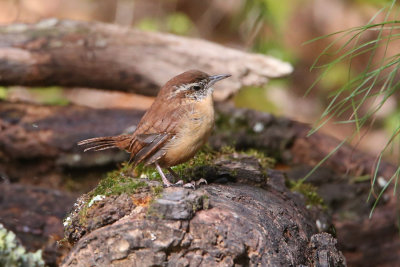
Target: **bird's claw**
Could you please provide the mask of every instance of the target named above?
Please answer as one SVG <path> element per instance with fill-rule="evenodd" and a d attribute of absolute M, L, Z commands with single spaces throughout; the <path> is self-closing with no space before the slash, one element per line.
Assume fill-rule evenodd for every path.
<path fill-rule="evenodd" d="M 206 185 L 209 183 L 203 178 L 200 179 L 196 181 L 196 186 Z"/>
<path fill-rule="evenodd" d="M 184 184 L 183 180 L 179 180 L 179 181 L 172 185 L 179 186 L 185 185 Z"/>
<path fill-rule="evenodd" d="M 195 190 L 196 188 L 196 184 L 193 180 L 192 182 L 187 183 L 182 186 L 185 188 L 190 188 Z"/>
<path fill-rule="evenodd" d="M 179 181 L 173 184 L 164 185 L 167 187 L 178 187 L 189 188 L 194 190 L 199 186 L 208 184 L 206 180 L 202 178 L 196 181 L 192 181 L 188 183 L 184 183 L 183 180 L 179 180 Z"/>
<path fill-rule="evenodd" d="M 179 181 L 173 184 L 167 185 L 167 187 L 177 187 L 190 188 L 195 189 L 195 183 L 193 182 L 187 183 L 185 184 L 183 180 L 179 180 Z"/>

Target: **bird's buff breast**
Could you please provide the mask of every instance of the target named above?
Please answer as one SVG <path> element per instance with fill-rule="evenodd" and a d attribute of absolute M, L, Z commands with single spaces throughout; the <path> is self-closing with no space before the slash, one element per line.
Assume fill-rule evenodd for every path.
<path fill-rule="evenodd" d="M 212 97 L 210 96 L 203 100 L 193 105 L 193 108 L 187 112 L 187 116 L 182 119 L 177 135 L 167 144 L 166 149 L 167 152 L 162 160 L 164 166 L 174 166 L 187 161 L 194 156 L 199 149 L 204 145 L 211 133 L 214 123 L 214 111 Z"/>

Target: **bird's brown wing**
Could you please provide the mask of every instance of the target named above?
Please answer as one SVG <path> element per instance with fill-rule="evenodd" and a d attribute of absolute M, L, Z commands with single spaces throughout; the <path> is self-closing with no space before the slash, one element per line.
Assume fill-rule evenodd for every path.
<path fill-rule="evenodd" d="M 187 103 L 160 103 L 162 100 L 157 99 L 143 117 L 138 125 L 136 130 L 133 134 L 128 150 L 131 154 L 131 158 L 130 161 L 135 165 L 144 162 L 150 164 L 162 157 L 167 152 L 163 150 L 163 148 L 167 142 L 176 135 L 178 128 L 183 116 L 191 109 L 191 104 Z"/>
<path fill-rule="evenodd" d="M 153 134 L 144 134 L 146 135 L 145 139 L 150 139 L 153 141 L 149 142 L 140 142 L 137 138 L 136 144 L 137 145 L 133 147 L 138 150 L 137 153 L 131 153 L 131 161 L 136 165 L 144 161 L 158 151 L 160 151 L 167 141 L 171 139 L 171 135 L 167 133 L 155 133 Z M 136 136 L 141 138 L 141 135 Z M 164 154 L 159 155 L 163 157 Z"/>

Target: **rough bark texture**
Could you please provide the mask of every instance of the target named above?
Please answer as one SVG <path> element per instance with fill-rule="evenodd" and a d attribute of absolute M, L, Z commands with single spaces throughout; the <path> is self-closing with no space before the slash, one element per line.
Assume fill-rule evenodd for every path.
<path fill-rule="evenodd" d="M 130 214 L 116 221 L 101 220 L 103 224 L 96 224 L 98 229 L 92 228 L 83 232 L 73 249 L 65 260 L 62 266 L 277 266 L 298 266 L 302 264 L 312 266 L 345 266 L 343 255 L 337 250 L 335 242 L 329 234 L 319 235 L 314 219 L 303 200 L 285 187 L 284 177 L 280 172 L 270 171 L 267 178 L 263 169 L 257 160 L 234 169 L 232 162 L 242 163 L 243 158 L 233 159 L 229 164 L 220 164 L 215 170 L 207 173 L 208 180 L 220 179 L 223 172 L 227 181 L 241 181 L 242 184 L 229 182 L 225 184 L 214 183 L 195 190 L 180 188 L 168 188 L 158 197 L 151 201 L 143 195 L 143 190 L 131 197 L 137 205 L 128 202 L 101 200 L 94 205 L 85 213 L 84 221 L 80 212 L 83 201 L 77 206 L 70 219 L 72 227 L 67 228 L 67 235 L 74 234 L 74 230 L 82 230 L 79 226 L 87 227 L 102 218 L 110 218 L 112 214 L 107 207 L 113 205 L 112 209 L 124 210 L 131 209 Z M 86 215 L 91 209 L 97 210 L 94 217 Z M 248 174 L 237 173 L 232 170 L 241 170 Z M 148 201 L 137 201 L 144 198 Z M 252 186 L 257 183 L 260 187 Z"/>
<path fill-rule="evenodd" d="M 396 266 L 400 260 L 400 244 L 399 231 L 396 225 L 398 210 L 398 194 L 393 196 L 393 187 L 389 186 L 386 193 L 384 193 L 370 220 L 369 215 L 375 199 L 373 198 L 367 202 L 368 195 L 370 191 L 370 181 L 358 181 L 353 177 L 345 177 L 341 174 L 335 174 L 331 169 L 321 168 L 306 180 L 318 188 L 317 193 L 322 196 L 332 215 L 332 222 L 335 226 L 339 247 L 344 254 L 347 262 L 349 266 Z M 287 170 L 288 179 L 301 179 L 313 168 L 301 166 Z M 378 192 L 383 188 L 376 188 Z"/>
<path fill-rule="evenodd" d="M 197 172 L 197 178 L 206 177 L 211 184 L 195 191 L 179 188 L 166 189 L 160 197 L 155 199 L 150 185 L 132 195 L 111 196 L 97 202 L 82 215 L 79 209 L 83 207 L 85 199 L 72 214 L 66 232 L 70 241 L 76 245 L 65 260 L 64 266 L 156 265 L 201 264 L 205 266 L 262 265 L 286 266 L 297 265 L 320 266 L 345 266 L 343 257 L 336 247 L 336 241 L 329 234 L 316 232 L 330 228 L 329 216 L 319 209 L 306 209 L 302 196 L 291 192 L 286 188 L 282 172 L 262 169 L 256 160 L 234 157 Z M 98 23 L 47 20 L 34 25 L 17 24 L 0 27 L 0 85 L 60 86 L 80 86 L 119 90 L 155 95 L 161 85 L 172 76 L 191 68 L 197 68 L 212 73 L 231 73 L 234 77 L 221 84 L 216 93 L 216 99 L 225 99 L 242 86 L 263 84 L 271 77 L 277 77 L 291 72 L 291 66 L 269 57 L 245 53 L 199 40 L 164 34 L 150 33 Z M 17 176 L 22 172 L 30 179 L 58 166 L 80 167 L 97 166 L 124 159 L 126 154 L 114 151 L 84 154 L 75 145 L 78 140 L 95 136 L 113 135 L 132 131 L 144 112 L 139 110 L 94 110 L 77 106 L 53 107 L 0 102 L 0 178 Z M 371 220 L 367 217 L 372 204 L 365 202 L 369 188 L 369 181 L 357 181 L 357 176 L 371 174 L 376 159 L 344 145 L 324 163 L 323 167 L 307 180 L 316 185 L 332 213 L 332 221 L 336 226 L 339 246 L 347 258 L 350 266 L 395 266 L 400 260 L 400 241 L 396 224 L 397 196 L 393 196 L 393 188 L 389 186 Z M 288 164 L 299 166 L 286 171 L 289 179 L 300 179 L 340 143 L 336 140 L 320 133 L 307 137 L 309 126 L 255 111 L 235 109 L 224 104 L 218 106 L 217 127 L 210 141 L 214 148 L 231 145 L 244 150 L 255 148 Z M 60 220 L 71 202 L 71 197 L 52 190 L 29 186 L 0 184 L 0 218 L 2 223 L 18 234 L 28 248 L 44 248 L 48 264 L 55 265 L 60 252 L 55 250 L 55 239 L 60 236 Z M 382 161 L 378 174 L 386 179 L 392 175 L 396 167 Z M 33 166 L 42 161 L 38 168 Z"/>
<path fill-rule="evenodd" d="M 93 109 L 76 106 L 60 107 L 35 105 L 23 103 L 15 103 L 1 102 L 0 109 L 0 155 L 4 155 L 4 159 L 23 159 L 54 158 L 60 165 L 77 166 L 87 166 L 101 164 L 111 160 L 124 160 L 124 156 L 116 150 L 102 153 L 82 153 L 82 149 L 76 146 L 77 142 L 89 137 L 115 135 L 133 131 L 144 112 L 140 110 L 110 109 Z M 298 164 L 315 165 L 340 144 L 339 140 L 320 133 L 307 137 L 310 126 L 284 118 L 277 118 L 269 114 L 245 109 L 236 109 L 226 104 L 218 104 L 217 109 L 216 131 L 211 138 L 210 142 L 213 147 L 219 148 L 225 145 L 235 145 L 237 149 L 244 149 L 255 148 L 289 164 Z M 355 176 L 371 174 L 376 158 L 356 150 L 345 143 L 336 153 L 329 157 L 324 165 L 339 173 L 348 173 Z M 396 170 L 395 166 L 383 161 L 378 174 L 389 178 Z"/>
<path fill-rule="evenodd" d="M 81 149 L 75 144 L 79 141 L 97 134 L 104 136 L 119 134 L 125 132 L 132 132 L 134 128 L 144 113 L 144 111 L 134 110 L 110 110 L 104 109 L 98 110 L 85 107 L 73 106 L 60 107 L 54 106 L 44 106 L 21 103 L 14 103 L 0 102 L 0 154 L 11 160 L 22 159 L 52 158 L 62 163 L 65 161 L 73 164 L 73 155 L 81 153 Z"/>
<path fill-rule="evenodd" d="M 54 169 L 54 166 L 73 166 L 77 167 L 96 166 L 125 158 L 126 154 L 115 151 L 100 153 L 82 153 L 75 145 L 76 141 L 95 136 L 120 134 L 139 121 L 143 111 L 115 110 L 93 110 L 81 107 L 48 107 L 25 104 L 13 104 L 2 102 L 0 106 L 0 117 L 2 128 L 0 135 L 1 165 L 0 174 L 3 178 L 8 175 L 11 180 L 22 175 L 31 178 L 34 171 L 40 177 L 49 168 Z M 375 266 L 382 263 L 391 266 L 400 260 L 400 241 L 396 224 L 396 211 L 398 207 L 391 186 L 384 195 L 371 221 L 368 216 L 372 203 L 365 202 L 369 192 L 370 181 L 356 182 L 356 176 L 370 174 L 374 158 L 345 145 L 327 160 L 321 169 L 307 180 L 319 187 L 319 192 L 331 209 L 339 238 L 338 243 L 348 260 L 350 266 Z M 282 118 L 277 118 L 265 113 L 236 109 L 223 104 L 218 106 L 217 126 L 210 140 L 213 147 L 217 148 L 227 144 L 234 144 L 239 149 L 256 148 L 282 161 L 290 164 L 294 163 L 307 166 L 292 168 L 286 172 L 292 180 L 304 177 L 313 166 L 339 144 L 338 140 L 319 133 L 306 138 L 308 126 Z M 392 175 L 395 167 L 385 162 L 381 162 L 380 175 L 386 179 Z M 38 161 L 46 157 L 46 167 L 35 171 Z M 342 176 L 347 172 L 348 176 Z"/>
<path fill-rule="evenodd" d="M 210 142 L 215 147 L 220 147 L 227 144 L 235 144 L 236 149 L 243 149 L 254 148 L 262 151 L 287 164 L 294 165 L 304 165 L 314 166 L 322 160 L 341 143 L 339 140 L 328 135 L 318 132 L 310 136 L 307 136 L 312 126 L 299 122 L 293 121 L 287 118 L 279 118 L 267 113 L 259 112 L 252 110 L 234 108 L 233 106 L 222 103 L 216 106 L 219 113 L 216 123 L 217 125 L 215 133 Z M 327 159 L 323 165 L 338 174 L 345 174 L 357 176 L 369 174 L 374 170 L 374 163 L 377 158 L 360 151 L 345 143 L 337 151 L 337 152 Z M 389 178 L 395 173 L 397 167 L 387 162 L 383 161 L 377 174 Z"/>
<path fill-rule="evenodd" d="M 252 54 L 214 44 L 203 40 L 175 36 L 168 34 L 144 32 L 137 30 L 100 23 L 93 23 L 49 19 L 34 25 L 16 24 L 0 27 L 0 85 L 55 86 L 53 85 L 99 88 L 129 91 L 149 95 L 156 95 L 160 86 L 172 77 L 189 69 L 200 69 L 212 74 L 225 73 L 232 73 L 232 78 L 216 86 L 215 97 L 220 100 L 225 99 L 243 86 L 264 84 L 272 77 L 278 77 L 289 74 L 293 69 L 290 65 L 268 56 Z"/>

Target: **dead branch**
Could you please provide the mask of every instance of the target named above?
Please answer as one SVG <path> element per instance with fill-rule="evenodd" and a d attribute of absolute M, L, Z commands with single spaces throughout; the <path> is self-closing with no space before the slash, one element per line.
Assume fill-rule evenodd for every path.
<path fill-rule="evenodd" d="M 169 34 L 143 32 L 138 30 L 101 23 L 94 23 L 49 19 L 32 25 L 26 24 L 16 24 L 0 27 L 0 85 L 51 86 L 55 85 L 98 88 L 128 91 L 148 95 L 155 95 L 160 87 L 170 78 L 189 69 L 200 69 L 212 74 L 221 73 L 232 73 L 232 78 L 216 87 L 215 97 L 219 100 L 225 99 L 244 86 L 265 84 L 269 78 L 278 77 L 289 74 L 293 68 L 288 64 L 268 56 L 257 54 L 252 54 L 229 48 L 203 40 L 176 36 Z"/>
<path fill-rule="evenodd" d="M 87 107 L 75 106 L 43 106 L 25 103 L 18 103 L 0 102 L 0 154 L 3 160 L 50 158 L 54 160 L 59 160 L 67 154 L 72 155 L 83 152 L 76 144 L 80 140 L 98 135 L 106 136 L 119 134 L 123 132 L 132 132 L 135 126 L 145 112 L 140 110 L 116 109 L 92 109 Z"/>

